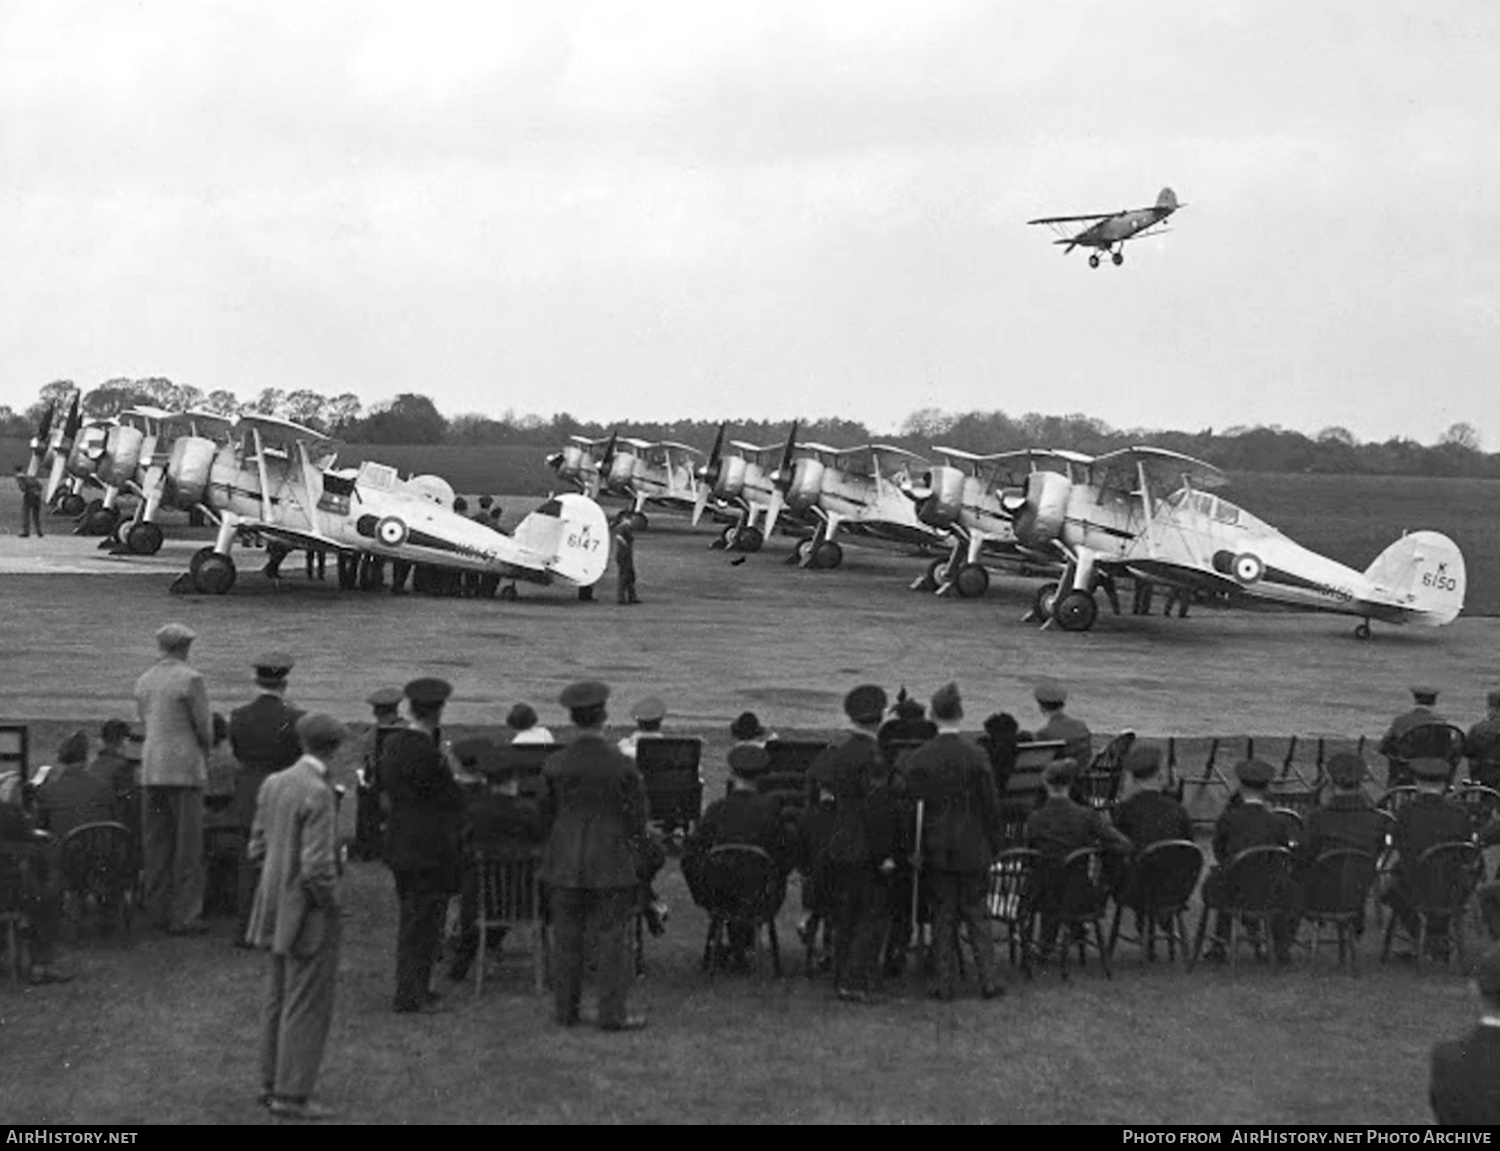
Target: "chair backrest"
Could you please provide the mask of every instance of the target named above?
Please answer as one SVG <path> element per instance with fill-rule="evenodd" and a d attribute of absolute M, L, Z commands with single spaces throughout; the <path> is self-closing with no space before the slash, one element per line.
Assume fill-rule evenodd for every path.
<path fill-rule="evenodd" d="M 1320 805 L 1321 788 L 1306 788 L 1295 785 L 1273 785 L 1267 792 L 1267 800 L 1274 810 L 1288 810 L 1294 813 L 1304 822 L 1309 813 Z"/>
<path fill-rule="evenodd" d="M 702 812 L 702 782 L 700 772 L 702 739 L 670 737 L 639 740 L 636 746 L 636 762 L 643 778 L 650 817 L 653 822 L 680 825 L 691 825 L 697 821 Z"/>
<path fill-rule="evenodd" d="M 1126 756 L 1136 739 L 1135 731 L 1125 730 L 1109 741 L 1102 750 L 1095 754 L 1087 766 L 1087 772 L 1106 772 L 1118 775 L 1122 770 Z"/>
<path fill-rule="evenodd" d="M 1373 855 L 1353 849 L 1336 849 L 1319 854 L 1303 880 L 1304 910 L 1310 914 L 1345 915 L 1353 916 L 1362 910 L 1377 874 L 1377 861 Z"/>
<path fill-rule="evenodd" d="M 136 874 L 135 852 L 131 832 L 123 825 L 109 820 L 76 826 L 64 837 L 60 846 L 61 869 L 67 889 L 76 892 L 107 892 L 119 889 L 133 882 Z"/>
<path fill-rule="evenodd" d="M 1455 913 L 1465 905 L 1482 875 L 1483 860 L 1480 848 L 1472 842 L 1452 842 L 1435 845 L 1422 852 L 1415 865 L 1405 871 L 1401 881 L 1402 889 L 1413 908 L 1418 911 Z"/>
<path fill-rule="evenodd" d="M 773 775 L 780 774 L 792 774 L 804 776 L 818 756 L 831 745 L 825 740 L 798 740 L 772 739 L 764 745 L 769 761 L 769 773 Z"/>
<path fill-rule="evenodd" d="M 1259 845 L 1240 852 L 1229 861 L 1223 873 L 1225 890 L 1229 893 L 1225 905 L 1232 909 L 1248 911 L 1270 911 L 1283 906 L 1290 893 L 1291 853 L 1285 846 Z"/>
<path fill-rule="evenodd" d="M 1419 724 L 1407 730 L 1395 742 L 1392 758 L 1406 761 L 1422 758 L 1444 759 L 1455 769 L 1463 757 L 1465 732 L 1454 725 L 1441 722 Z"/>
<path fill-rule="evenodd" d="M 25 782 L 29 777 L 29 730 L 26 724 L 0 724 L 0 774 L 10 771 L 15 771 L 20 781 Z"/>
<path fill-rule="evenodd" d="M 245 858 L 249 837 L 249 829 L 237 826 L 218 826 L 203 829 L 204 856 L 206 860 L 241 860 Z"/>
<path fill-rule="evenodd" d="M 786 891 L 782 874 L 768 853 L 755 845 L 725 844 L 713 848 L 704 857 L 694 891 L 708 912 L 761 922 L 771 919 L 779 910 Z"/>
<path fill-rule="evenodd" d="M 1098 847 L 1085 847 L 1074 850 L 1058 861 L 1042 865 L 1042 874 L 1036 894 L 1036 904 L 1043 912 L 1066 916 L 1100 915 L 1112 891 L 1106 877 L 1104 850 Z"/>
<path fill-rule="evenodd" d="M 475 854 L 474 861 L 478 879 L 480 915 L 487 925 L 531 923 L 541 914 L 538 884 L 540 852 L 519 853 L 512 851 L 492 853 L 481 847 Z"/>
<path fill-rule="evenodd" d="M 1062 755 L 1066 745 L 1060 740 L 1022 742 L 1017 744 L 1015 765 L 1007 781 L 1004 796 L 1019 797 L 1045 792 L 1042 773 L 1046 765 Z"/>
<path fill-rule="evenodd" d="M 472 771 L 482 762 L 494 754 L 496 745 L 490 740 L 483 737 L 470 737 L 453 743 L 451 749 L 454 756 L 463 767 Z"/>
<path fill-rule="evenodd" d="M 1469 813 L 1476 832 L 1500 812 L 1500 792 L 1490 787 L 1475 783 L 1470 783 L 1457 788 L 1451 796 L 1466 808 Z"/>
<path fill-rule="evenodd" d="M 1099 810 L 1109 810 L 1115 805 L 1122 777 L 1122 772 L 1106 770 L 1102 771 L 1090 769 L 1077 777 L 1073 791 L 1075 798 L 1086 806 Z"/>
<path fill-rule="evenodd" d="M 1172 912 L 1186 907 L 1196 887 L 1204 866 L 1204 854 L 1192 840 L 1161 840 L 1150 845 L 1137 856 L 1132 866 L 1135 890 L 1141 907 L 1162 912 Z"/>
<path fill-rule="evenodd" d="M 1377 809 L 1393 815 L 1406 803 L 1416 797 L 1419 793 L 1419 789 L 1414 785 L 1402 785 L 1389 789 L 1376 799 L 1375 804 Z"/>
<path fill-rule="evenodd" d="M 1300 812 L 1290 807 L 1282 806 L 1275 806 L 1270 808 L 1270 814 L 1288 843 L 1295 845 L 1301 842 L 1304 834 L 1304 819 Z"/>
<path fill-rule="evenodd" d="M 990 867 L 986 900 L 986 911 L 990 918 L 1013 924 L 1019 923 L 1030 915 L 1035 892 L 1035 887 L 1041 856 L 1035 849 L 1016 847 L 1001 851 L 995 858 Z"/>

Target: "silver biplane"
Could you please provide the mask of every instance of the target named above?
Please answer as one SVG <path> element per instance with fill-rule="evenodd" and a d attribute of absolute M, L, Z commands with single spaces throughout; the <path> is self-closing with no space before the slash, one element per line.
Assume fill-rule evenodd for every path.
<path fill-rule="evenodd" d="M 760 446 L 739 440 L 725 441 L 726 424 L 721 424 L 707 462 L 697 470 L 698 495 L 692 522 L 697 525 L 711 500 L 730 510 L 735 517 L 720 538 L 725 549 L 756 553 L 773 534 L 785 511 L 783 491 L 774 480 L 778 471 L 790 471 L 797 427 L 794 421 L 785 445 Z"/>

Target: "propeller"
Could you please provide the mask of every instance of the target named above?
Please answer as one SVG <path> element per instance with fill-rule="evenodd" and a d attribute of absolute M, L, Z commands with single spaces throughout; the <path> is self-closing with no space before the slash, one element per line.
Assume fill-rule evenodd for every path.
<path fill-rule="evenodd" d="M 81 425 L 81 417 L 79 409 L 81 394 L 75 391 L 56 446 L 51 470 L 44 494 L 44 501 L 50 504 L 66 477 L 67 458 Z"/>
<path fill-rule="evenodd" d="M 721 422 L 708 459 L 707 463 L 696 470 L 695 477 L 697 484 L 692 522 L 694 526 L 698 524 L 706 508 L 707 502 L 719 479 L 721 467 L 722 451 L 727 423 Z"/>
<path fill-rule="evenodd" d="M 770 478 L 774 489 L 784 494 L 789 489 L 793 476 L 792 463 L 795 446 L 795 439 L 800 421 L 793 421 L 779 464 L 773 471 Z"/>
<path fill-rule="evenodd" d="M 613 462 L 615 454 L 617 437 L 617 430 L 612 429 L 611 434 L 607 442 L 599 463 L 599 471 L 601 486 L 607 481 L 608 474 Z"/>

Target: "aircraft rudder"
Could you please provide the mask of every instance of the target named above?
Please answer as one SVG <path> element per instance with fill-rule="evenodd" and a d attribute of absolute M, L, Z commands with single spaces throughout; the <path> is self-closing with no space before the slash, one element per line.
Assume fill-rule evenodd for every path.
<path fill-rule="evenodd" d="M 1416 621 L 1436 625 L 1448 624 L 1462 612 L 1466 594 L 1466 568 L 1462 552 L 1450 538 L 1436 531 L 1420 531 L 1406 534 L 1379 554 L 1364 574 L 1375 583 L 1407 600 L 1405 607 L 1417 617 Z"/>
<path fill-rule="evenodd" d="M 1178 207 L 1178 200 L 1173 190 L 1169 187 L 1164 187 L 1160 192 L 1157 198 L 1156 205 L 1158 208 L 1174 210 Z"/>
<path fill-rule="evenodd" d="M 553 574 L 578 586 L 591 586 L 599 581 L 607 570 L 610 557 L 610 532 L 607 518 L 602 508 L 586 495 L 566 493 L 553 497 L 526 517 L 516 529 L 516 540 L 524 546 L 553 551 L 554 557 L 548 568 Z"/>

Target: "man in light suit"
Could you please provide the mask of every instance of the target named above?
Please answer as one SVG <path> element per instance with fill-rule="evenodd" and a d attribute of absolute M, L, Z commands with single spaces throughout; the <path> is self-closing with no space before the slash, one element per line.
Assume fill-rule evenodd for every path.
<path fill-rule="evenodd" d="M 246 936 L 249 944 L 271 950 L 262 1017 L 261 1052 L 262 1103 L 282 1117 L 309 1120 L 331 1118 L 333 1111 L 311 1100 L 331 1021 L 339 945 L 341 913 L 337 895 L 339 867 L 336 805 L 328 764 L 344 739 L 344 729 L 331 717 L 323 714 L 301 717 L 296 728 L 304 754 L 290 767 L 269 776 L 261 786 L 249 844 L 249 858 L 262 865 Z"/>
<path fill-rule="evenodd" d="M 142 752 L 142 832 L 145 879 L 145 909 L 147 921 L 171 934 L 196 935 L 207 930 L 201 919 L 205 877 L 203 862 L 203 793 L 207 778 L 207 755 L 212 746 L 212 717 L 204 676 L 186 662 L 195 633 L 184 625 L 170 622 L 155 633 L 161 658 L 138 679 L 134 692 L 145 734 Z"/>

